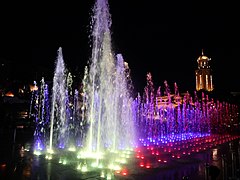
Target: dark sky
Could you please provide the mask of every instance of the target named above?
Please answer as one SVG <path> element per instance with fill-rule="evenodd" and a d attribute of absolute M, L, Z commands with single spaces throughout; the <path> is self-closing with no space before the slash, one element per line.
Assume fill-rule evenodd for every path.
<path fill-rule="evenodd" d="M 240 31 L 239 27 L 240 19 L 240 13 L 237 4 L 227 1 L 208 4 L 203 1 L 198 2 L 142 0 L 138 1 L 124 0 L 109 0 L 110 11 L 112 18 L 112 45 L 115 53 L 121 53 L 130 66 L 133 81 L 136 91 L 142 91 L 146 83 L 146 76 L 147 72 L 151 72 L 153 76 L 153 81 L 156 86 L 163 86 L 163 81 L 167 80 L 171 88 L 176 81 L 180 91 L 193 91 L 195 87 L 195 70 L 197 67 L 197 59 L 201 54 L 202 47 L 205 54 L 212 59 L 210 64 L 213 70 L 213 82 L 216 89 L 221 90 L 240 91 L 239 65 L 240 41 Z M 59 2 L 55 4 L 0 4 L 0 48 L 0 59 L 18 64 L 23 64 L 21 74 L 26 74 L 24 77 L 35 79 L 45 75 L 49 79 L 53 78 L 54 64 L 58 47 L 62 47 L 65 62 L 68 68 L 83 75 L 83 69 L 90 57 L 91 45 L 89 37 L 90 32 L 91 9 L 95 1 L 91 0 L 85 0 L 79 2 L 63 4 Z M 16 71 L 17 77 L 20 77 L 17 69 Z M 31 75 L 27 74 L 31 71 Z"/>

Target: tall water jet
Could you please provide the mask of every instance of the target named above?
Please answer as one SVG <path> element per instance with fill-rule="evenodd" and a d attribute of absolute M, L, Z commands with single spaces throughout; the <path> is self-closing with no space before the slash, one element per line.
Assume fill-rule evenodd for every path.
<path fill-rule="evenodd" d="M 92 45 L 92 54 L 86 93 L 86 97 L 88 101 L 85 116 L 89 125 L 85 147 L 87 152 L 98 154 L 107 150 L 112 151 L 123 148 L 128 148 L 133 142 L 134 133 L 132 124 L 133 116 L 131 110 L 132 102 L 127 84 L 125 70 L 126 67 L 122 57 L 119 54 L 116 61 L 111 45 L 111 33 L 110 31 L 111 21 L 108 4 L 107 0 L 97 0 L 93 9 L 94 15 L 93 14 Z"/>
<path fill-rule="evenodd" d="M 53 149 L 53 145 L 57 145 L 61 148 L 63 148 L 65 144 L 64 145 L 65 141 L 66 123 L 66 83 L 65 66 L 62 53 L 62 48 L 58 48 L 58 56 L 56 60 L 54 76 L 53 80 L 52 97 L 51 117 L 50 126 L 50 131 L 49 150 L 52 151 Z"/>
<path fill-rule="evenodd" d="M 121 54 L 117 54 L 116 56 L 117 60 L 115 78 L 114 85 L 114 99 L 113 103 L 114 117 L 113 125 L 111 125 L 115 128 L 113 133 L 114 141 L 113 148 L 116 149 L 120 148 L 122 149 L 133 146 L 135 141 L 134 122 L 135 115 L 133 113 L 134 109 L 135 109 L 133 100 L 131 97 L 132 84 L 131 80 L 130 71 L 128 64 L 129 63 L 124 62 L 123 56 Z"/>
<path fill-rule="evenodd" d="M 76 113 L 74 114 L 76 106 L 74 106 L 74 97 L 75 99 L 78 94 L 74 94 L 74 96 L 73 97 L 73 92 L 72 87 L 73 81 L 72 76 L 70 72 L 69 71 L 66 80 L 66 94 L 65 99 L 66 97 L 66 116 L 67 130 L 65 140 L 65 142 L 67 142 L 69 147 L 74 147 L 76 142 L 75 141 L 76 131 L 80 130 L 78 129 L 76 119 L 77 121 L 77 115 Z M 76 117 L 73 116 L 76 115 Z"/>

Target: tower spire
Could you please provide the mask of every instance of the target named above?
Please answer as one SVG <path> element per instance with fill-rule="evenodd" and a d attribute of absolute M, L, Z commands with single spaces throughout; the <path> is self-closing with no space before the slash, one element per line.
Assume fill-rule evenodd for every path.
<path fill-rule="evenodd" d="M 203 48 L 202 50 L 202 54 L 197 60 L 198 64 L 198 68 L 199 69 L 195 70 L 196 82 L 196 90 L 198 91 L 200 90 L 211 91 L 213 90 L 212 77 L 212 71 L 209 65 L 209 60 L 211 59 L 204 55 Z"/>

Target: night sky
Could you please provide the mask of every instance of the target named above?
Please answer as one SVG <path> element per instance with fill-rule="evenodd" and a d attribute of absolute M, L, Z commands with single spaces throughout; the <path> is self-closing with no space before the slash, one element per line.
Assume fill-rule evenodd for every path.
<path fill-rule="evenodd" d="M 142 92 L 146 82 L 146 76 L 147 72 L 151 72 L 155 86 L 163 86 L 164 80 L 167 80 L 171 88 L 173 88 L 173 83 L 177 82 L 180 92 L 188 91 L 192 92 L 195 88 L 195 69 L 197 69 L 197 59 L 201 54 L 203 48 L 205 55 L 211 58 L 211 67 L 213 70 L 213 82 L 215 89 L 230 91 L 240 91 L 239 61 L 240 45 L 240 31 L 239 27 L 240 19 L 240 12 L 237 5 L 232 2 L 223 2 L 208 4 L 203 1 L 192 3 L 180 1 L 160 1 L 150 0 L 146 1 L 116 0 L 110 0 L 109 3 L 112 20 L 111 33 L 112 31 L 112 46 L 115 53 L 121 53 L 128 63 L 131 70 L 132 80 L 136 91 Z M 51 80 L 53 76 L 54 64 L 57 54 L 57 49 L 62 46 L 65 65 L 73 72 L 79 74 L 79 78 L 82 76 L 84 67 L 90 58 L 91 50 L 90 31 L 91 9 L 94 4 L 94 0 L 83 0 L 76 3 L 61 4 L 59 1 L 57 4 L 1 4 L 0 7 L 0 60 L 14 64 L 18 64 L 17 67 L 22 67 L 14 70 L 16 78 L 26 78 L 30 80 L 40 80 L 42 76 Z"/>

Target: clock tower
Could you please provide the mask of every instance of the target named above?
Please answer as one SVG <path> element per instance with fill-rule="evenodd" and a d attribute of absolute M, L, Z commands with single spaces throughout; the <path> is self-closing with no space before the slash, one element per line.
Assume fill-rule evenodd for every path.
<path fill-rule="evenodd" d="M 203 51 L 202 49 L 202 54 L 197 60 L 198 65 L 198 69 L 196 71 L 195 69 L 196 85 L 196 89 L 197 91 L 202 90 L 209 91 L 213 91 L 212 75 L 212 71 L 210 67 L 209 62 L 211 59 L 204 55 Z"/>

